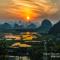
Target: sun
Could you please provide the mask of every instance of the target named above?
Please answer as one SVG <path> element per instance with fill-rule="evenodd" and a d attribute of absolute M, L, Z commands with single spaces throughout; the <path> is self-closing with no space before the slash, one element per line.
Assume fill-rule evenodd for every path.
<path fill-rule="evenodd" d="M 29 20 L 30 18 L 31 17 L 27 16 L 26 19 Z"/>

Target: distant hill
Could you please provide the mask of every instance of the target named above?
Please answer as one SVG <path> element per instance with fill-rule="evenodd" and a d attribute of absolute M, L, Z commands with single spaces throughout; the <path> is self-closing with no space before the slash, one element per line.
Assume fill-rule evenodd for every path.
<path fill-rule="evenodd" d="M 40 33 L 48 33 L 49 29 L 52 27 L 52 23 L 47 19 L 43 20 L 44 21 L 40 24 L 42 25 L 38 27 L 37 31 Z"/>
<path fill-rule="evenodd" d="M 22 31 L 29 31 L 33 32 L 44 33 L 42 34 L 48 33 L 48 32 L 52 26 L 52 23 L 47 19 L 46 19 L 42 21 L 41 25 L 37 28 L 37 26 L 33 23 L 27 24 L 27 26 L 24 26 L 24 24 L 21 24 L 21 21 L 18 25 L 18 23 L 14 23 L 13 26 L 12 28 L 12 25 L 8 23 L 0 24 L 0 32 L 7 32 L 8 33 L 9 32 L 18 33 Z"/>
<path fill-rule="evenodd" d="M 29 29 L 35 29 L 36 27 L 37 26 L 33 23 L 31 23 L 26 27 Z"/>
<path fill-rule="evenodd" d="M 0 24 L 0 29 L 11 29 L 12 28 L 10 24 L 8 23 L 3 23 L 5 24 Z"/>
<path fill-rule="evenodd" d="M 22 24 L 18 25 L 20 24 L 15 23 L 13 29 L 20 29 L 24 28 L 24 25 Z"/>
<path fill-rule="evenodd" d="M 55 34 L 60 33 L 60 21 L 54 25 L 49 31 L 49 34 Z"/>
<path fill-rule="evenodd" d="M 30 23 L 27 27 L 24 27 L 24 24 L 20 24 L 14 23 L 13 26 L 13 28 L 11 24 L 7 23 L 2 23 L 4 24 L 0 24 L 0 33 L 18 33 L 26 31 L 27 32 L 28 31 L 32 31 L 30 32 L 35 31 L 36 25 L 34 23 Z"/>

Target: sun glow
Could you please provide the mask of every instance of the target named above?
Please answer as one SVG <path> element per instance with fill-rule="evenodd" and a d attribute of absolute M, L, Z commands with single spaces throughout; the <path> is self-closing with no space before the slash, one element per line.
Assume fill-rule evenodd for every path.
<path fill-rule="evenodd" d="M 38 14 L 34 11 L 33 11 L 31 7 L 23 6 L 22 7 L 20 10 L 20 16 L 23 20 L 27 21 L 31 21 L 31 20 L 35 19 L 35 18 L 37 15 Z"/>
<path fill-rule="evenodd" d="M 28 21 L 26 22 L 30 22 L 38 20 L 43 19 L 48 16 L 48 17 L 56 13 L 58 10 L 55 5 L 53 5 L 49 2 L 51 1 L 45 0 L 12 0 L 13 4 L 14 5 L 9 8 L 5 10 L 10 14 L 8 15 L 10 15 L 14 18 L 19 18 L 17 19 L 24 21 L 22 22 Z"/>
<path fill-rule="evenodd" d="M 29 18 L 31 17 L 27 16 L 27 20 L 31 19 Z"/>

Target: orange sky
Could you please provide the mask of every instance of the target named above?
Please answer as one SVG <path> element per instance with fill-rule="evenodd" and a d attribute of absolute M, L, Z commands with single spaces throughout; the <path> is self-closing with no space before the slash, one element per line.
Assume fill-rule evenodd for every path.
<path fill-rule="evenodd" d="M 32 21 L 30 20 L 36 20 L 45 18 L 58 19 L 60 18 L 59 15 L 60 15 L 59 11 L 60 13 L 59 5 L 60 7 L 59 1 L 60 3 L 60 0 L 55 1 L 57 0 L 0 0 L 0 19 L 20 19 L 24 21 L 30 21 L 28 20 Z"/>

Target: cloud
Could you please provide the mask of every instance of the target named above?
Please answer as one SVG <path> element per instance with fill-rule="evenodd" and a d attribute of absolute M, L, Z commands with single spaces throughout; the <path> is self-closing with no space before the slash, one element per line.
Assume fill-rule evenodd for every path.
<path fill-rule="evenodd" d="M 35 16 L 36 18 L 37 16 L 36 21 L 38 17 L 38 19 L 46 18 L 50 18 L 54 20 L 55 18 L 59 19 L 60 11 L 60 7 L 59 9 L 60 5 L 60 2 L 59 4 L 60 0 L 3 0 L 1 1 L 0 2 L 1 3 L 0 6 L 1 7 L 3 8 L 0 8 L 0 19 L 3 18 L 7 19 L 5 18 L 12 19 L 19 19 L 20 18 L 21 19 L 20 15 L 21 16 L 23 13 L 24 12 L 25 14 L 24 9 L 24 7 L 28 7 L 31 11 L 32 9 L 32 13 L 37 15 Z M 25 10 L 26 10 L 26 9 L 25 8 Z M 22 11 L 22 10 L 23 10 L 23 11 Z"/>

